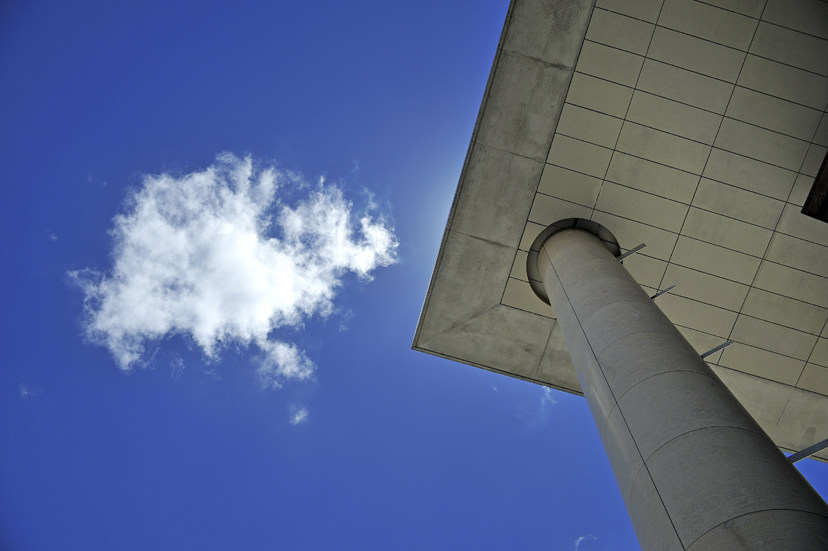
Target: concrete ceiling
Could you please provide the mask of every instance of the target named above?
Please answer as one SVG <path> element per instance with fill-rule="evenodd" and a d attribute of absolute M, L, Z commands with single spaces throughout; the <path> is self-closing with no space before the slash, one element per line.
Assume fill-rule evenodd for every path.
<path fill-rule="evenodd" d="M 799 213 L 828 147 L 828 3 L 817 0 L 515 0 L 510 7 L 414 342 L 415 349 L 578 394 L 581 390 L 551 309 L 534 295 L 527 281 L 526 254 L 534 239 L 546 225 L 571 216 L 597 221 L 613 233 L 624 251 L 644 242 L 647 247 L 623 263 L 648 292 L 676 284 L 676 288 L 655 301 L 701 353 L 729 339 L 735 344 L 707 358 L 713 368 L 782 449 L 797 451 L 828 436 L 828 225 Z"/>

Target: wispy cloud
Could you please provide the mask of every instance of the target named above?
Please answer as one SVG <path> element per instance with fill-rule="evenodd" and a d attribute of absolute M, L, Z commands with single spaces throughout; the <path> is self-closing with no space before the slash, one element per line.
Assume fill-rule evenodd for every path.
<path fill-rule="evenodd" d="M 543 394 L 541 398 L 541 408 L 542 412 L 546 412 L 548 408 L 558 403 L 555 398 L 552 393 L 552 389 L 548 387 L 543 387 Z"/>
<path fill-rule="evenodd" d="M 272 167 L 258 167 L 252 159 L 223 154 L 208 169 L 178 177 L 167 174 L 147 176 L 128 200 L 126 212 L 115 217 L 112 232 L 114 266 L 105 273 L 89 269 L 69 273 L 85 294 L 86 332 L 91 341 L 107 346 L 122 370 L 129 370 L 143 361 L 146 343 L 177 334 L 191 337 L 209 359 L 216 359 L 223 348 L 232 344 L 257 345 L 263 358 L 257 371 L 264 386 L 279 387 L 285 379 L 308 379 L 315 369 L 312 360 L 294 344 L 274 336 L 275 329 L 301 326 L 311 315 L 328 316 L 333 310 L 333 300 L 347 271 L 369 280 L 374 269 L 394 263 L 397 243 L 393 230 L 381 217 L 372 216 L 371 209 L 359 215 L 337 187 L 324 185 L 306 186 L 298 176 Z M 301 189 L 306 196 L 292 203 L 284 199 Z"/>
<path fill-rule="evenodd" d="M 19 386 L 19 396 L 22 398 L 28 398 L 40 395 L 40 389 L 32 387 L 22 382 Z"/>
<path fill-rule="evenodd" d="M 290 424 L 294 426 L 303 423 L 307 421 L 309 417 L 309 412 L 307 408 L 303 407 L 293 413 L 290 419 Z"/>
<path fill-rule="evenodd" d="M 574 551 L 579 551 L 580 547 L 583 542 L 588 540 L 593 541 L 597 540 L 597 538 L 591 534 L 586 534 L 588 535 L 578 537 L 574 542 L 574 548 L 573 546 Z"/>

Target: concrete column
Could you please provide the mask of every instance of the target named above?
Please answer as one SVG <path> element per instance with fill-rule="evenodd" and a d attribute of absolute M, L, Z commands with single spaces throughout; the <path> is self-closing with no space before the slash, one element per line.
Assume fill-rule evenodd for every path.
<path fill-rule="evenodd" d="M 557 318 L 642 548 L 647 551 L 688 550 L 807 550 L 828 549 L 828 506 L 796 470 L 661 311 L 599 239 L 587 231 L 569 229 L 554 234 L 544 243 L 538 258 L 538 268 Z"/>

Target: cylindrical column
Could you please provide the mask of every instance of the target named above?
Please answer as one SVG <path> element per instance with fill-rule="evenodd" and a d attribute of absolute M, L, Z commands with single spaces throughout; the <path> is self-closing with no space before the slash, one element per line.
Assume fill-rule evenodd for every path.
<path fill-rule="evenodd" d="M 538 258 L 538 268 L 557 318 L 641 545 L 644 550 L 828 549 L 828 506 L 795 469 L 662 312 L 599 239 L 587 231 L 569 229 L 553 234 L 544 244 Z"/>

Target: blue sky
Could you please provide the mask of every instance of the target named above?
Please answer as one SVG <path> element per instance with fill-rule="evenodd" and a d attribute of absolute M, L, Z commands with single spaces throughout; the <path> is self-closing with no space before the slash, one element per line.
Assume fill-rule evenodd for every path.
<path fill-rule="evenodd" d="M 471 2 L 8 2 L 0 6 L 0 192 L 3 262 L 0 408 L 0 549 L 29 550 L 63 549 L 477 549 L 632 550 L 638 547 L 584 400 L 411 351 L 410 344 L 508 5 L 505 0 Z M 824 496 L 828 490 L 827 466 L 809 460 L 798 464 Z M 314 257 L 319 249 L 348 251 L 342 258 Z M 324 286 L 307 292 L 309 273 Z"/>

